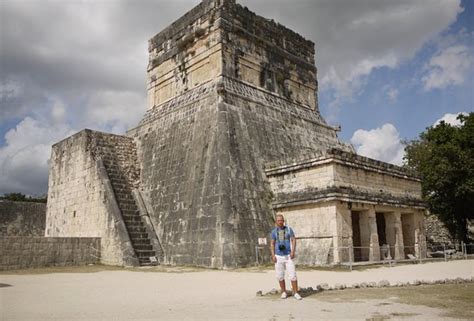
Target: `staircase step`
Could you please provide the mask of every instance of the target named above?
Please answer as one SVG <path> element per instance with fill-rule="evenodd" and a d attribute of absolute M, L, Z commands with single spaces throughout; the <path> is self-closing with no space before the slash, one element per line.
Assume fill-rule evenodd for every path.
<path fill-rule="evenodd" d="M 132 216 L 139 216 L 139 211 L 137 210 L 126 210 L 122 209 L 122 213 L 123 215 Z"/>
<path fill-rule="evenodd" d="M 144 227 L 144 223 L 140 220 L 141 221 L 134 221 L 124 220 L 126 226 L 129 227 L 133 228 L 140 227 Z"/>
<path fill-rule="evenodd" d="M 141 217 L 138 215 L 122 215 L 122 216 L 124 220 L 124 221 L 128 221 L 141 222 Z"/>
<path fill-rule="evenodd" d="M 134 239 L 147 239 L 148 237 L 148 233 L 129 233 L 129 235 L 132 240 L 132 243 Z"/>
<path fill-rule="evenodd" d="M 153 249 L 152 245 L 140 245 L 134 244 L 133 246 L 136 251 L 138 250 L 139 251 L 153 251 Z"/>
<path fill-rule="evenodd" d="M 120 205 L 132 206 L 136 206 L 136 204 L 134 200 L 124 199 L 119 197 L 117 200 Z"/>
<path fill-rule="evenodd" d="M 146 233 L 146 228 L 144 227 L 131 226 L 127 226 L 129 233 Z"/>
<path fill-rule="evenodd" d="M 136 251 L 138 257 L 148 257 L 155 256 L 155 251 L 151 250 L 152 251 L 148 250 L 135 250 L 135 253 Z"/>
<path fill-rule="evenodd" d="M 134 239 L 133 241 L 132 239 L 133 246 L 138 245 L 150 245 L 151 243 L 150 239 Z"/>

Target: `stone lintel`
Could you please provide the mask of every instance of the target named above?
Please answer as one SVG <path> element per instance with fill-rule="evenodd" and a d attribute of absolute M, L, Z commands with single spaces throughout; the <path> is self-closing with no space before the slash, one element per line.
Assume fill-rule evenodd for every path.
<path fill-rule="evenodd" d="M 298 171 L 312 167 L 319 166 L 330 163 L 339 164 L 350 167 L 369 171 L 414 181 L 421 182 L 421 179 L 412 172 L 402 167 L 369 158 L 334 148 L 332 148 L 325 151 L 316 152 L 306 158 L 302 158 L 295 160 L 278 161 L 266 164 L 266 171 L 267 176 L 275 176 L 284 175 L 288 173 Z"/>
<path fill-rule="evenodd" d="M 397 197 L 386 193 L 380 193 L 376 194 L 360 192 L 351 188 L 331 187 L 323 190 L 307 190 L 303 193 L 277 194 L 276 196 L 276 200 L 273 204 L 273 209 L 278 209 L 302 205 L 328 202 L 331 201 L 338 201 L 369 204 L 372 205 L 381 205 L 392 206 L 402 208 L 407 208 L 426 209 L 426 203 L 418 199 Z"/>

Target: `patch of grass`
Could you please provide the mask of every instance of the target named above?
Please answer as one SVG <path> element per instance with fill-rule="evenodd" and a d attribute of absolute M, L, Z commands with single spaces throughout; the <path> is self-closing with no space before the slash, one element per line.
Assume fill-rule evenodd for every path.
<path fill-rule="evenodd" d="M 474 320 L 474 283 L 466 283 L 464 284 L 445 284 L 416 286 L 397 288 L 378 288 L 356 289 L 347 289 L 343 291 L 326 291 L 311 297 L 330 302 L 360 302 L 360 300 L 368 300 L 372 299 L 383 300 L 391 300 L 400 303 L 414 305 L 421 305 L 441 309 L 445 311 L 445 316 L 461 319 L 469 319 Z"/>

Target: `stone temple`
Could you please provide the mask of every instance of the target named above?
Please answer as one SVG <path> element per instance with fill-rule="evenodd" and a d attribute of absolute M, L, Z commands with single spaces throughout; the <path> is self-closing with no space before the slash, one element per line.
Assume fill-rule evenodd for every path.
<path fill-rule="evenodd" d="M 267 237 L 274 224 L 274 215 L 281 212 L 297 233 L 299 264 L 336 264 L 350 261 L 377 261 L 389 257 L 401 260 L 410 254 L 420 257 L 424 255 L 423 216 L 426 208 L 421 199 L 420 179 L 399 167 L 356 155 L 353 147 L 340 141 L 337 136 L 337 129 L 328 125 L 319 113 L 317 74 L 314 43 L 274 21 L 259 16 L 230 0 L 205 0 L 149 41 L 148 91 L 148 110 L 139 124 L 124 136 L 84 130 L 53 145 L 51 159 L 46 224 L 46 237 L 101 237 L 101 263 L 117 265 L 141 265 L 158 263 L 222 268 L 243 266 L 270 261 L 268 248 L 257 240 Z"/>

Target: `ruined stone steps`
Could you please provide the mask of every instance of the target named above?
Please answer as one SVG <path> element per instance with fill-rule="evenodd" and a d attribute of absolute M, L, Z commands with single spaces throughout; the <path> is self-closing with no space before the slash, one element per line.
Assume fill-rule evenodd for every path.
<path fill-rule="evenodd" d="M 133 240 L 136 239 L 148 239 L 148 233 L 144 232 L 146 233 L 142 233 L 136 232 L 138 233 L 133 232 L 129 233 L 130 238 L 131 238 L 133 244 Z"/>
<path fill-rule="evenodd" d="M 148 258 L 154 256 L 155 256 L 155 251 L 151 250 L 145 250 L 137 249 L 135 250 L 139 258 Z"/>
<path fill-rule="evenodd" d="M 151 241 L 148 239 L 136 239 L 132 240 L 132 244 L 133 243 L 137 245 L 151 245 Z"/>
<path fill-rule="evenodd" d="M 136 215 L 122 215 L 124 220 L 124 221 L 129 222 L 141 222 L 141 220 L 140 216 Z"/>
<path fill-rule="evenodd" d="M 117 203 L 122 213 L 123 220 L 126 227 L 135 252 L 139 260 L 139 265 L 151 265 L 150 257 L 156 256 L 144 223 L 139 213 L 138 207 L 132 193 L 133 188 L 136 184 L 135 180 L 138 172 L 136 164 L 136 148 L 132 140 L 117 141 L 112 144 L 103 143 L 101 147 L 109 152 L 104 153 L 103 162 L 113 189 Z"/>
<path fill-rule="evenodd" d="M 124 220 L 126 219 L 123 220 L 126 221 L 126 225 L 129 227 L 144 227 L 144 223 L 140 220 L 141 221 Z"/>
<path fill-rule="evenodd" d="M 133 246 L 136 250 L 141 251 L 153 251 L 154 254 L 153 248 L 151 244 L 150 245 L 140 244 L 135 244 L 134 242 Z"/>
<path fill-rule="evenodd" d="M 127 228 L 130 234 L 131 233 L 146 233 L 146 228 L 142 226 L 127 226 Z"/>

